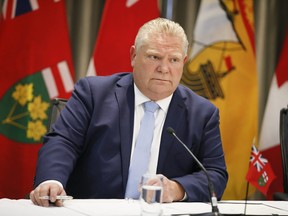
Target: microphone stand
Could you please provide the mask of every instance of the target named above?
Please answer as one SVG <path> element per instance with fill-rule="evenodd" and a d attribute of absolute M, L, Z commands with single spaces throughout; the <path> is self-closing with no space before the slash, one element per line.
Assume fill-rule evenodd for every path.
<path fill-rule="evenodd" d="M 193 158 L 197 163 L 198 165 L 202 170 L 205 174 L 207 178 L 208 182 L 208 187 L 210 195 L 210 199 L 212 208 L 212 212 L 203 213 L 195 214 L 188 214 L 191 216 L 221 216 L 220 212 L 219 212 L 217 199 L 213 184 L 210 178 L 206 169 L 202 164 L 190 150 L 178 137 L 175 132 L 173 128 L 169 127 L 168 126 L 167 131 L 168 133 L 172 135 L 177 139 Z"/>

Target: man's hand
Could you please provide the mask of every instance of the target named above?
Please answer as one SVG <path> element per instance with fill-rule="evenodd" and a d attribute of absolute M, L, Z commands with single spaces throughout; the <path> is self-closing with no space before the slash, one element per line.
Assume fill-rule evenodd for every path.
<path fill-rule="evenodd" d="M 170 180 L 166 177 L 162 175 L 163 177 L 163 200 L 162 200 L 163 202 L 170 203 L 174 201 L 179 201 L 184 197 L 185 193 L 184 189 L 183 188 L 178 182 L 171 180 Z"/>
<path fill-rule="evenodd" d="M 38 185 L 34 190 L 30 192 L 30 198 L 32 202 L 36 205 L 47 207 L 49 206 L 49 201 L 57 206 L 63 206 L 63 201 L 61 200 L 57 200 L 56 197 L 58 195 L 66 195 L 66 193 L 64 189 L 59 184 L 52 182 L 48 182 Z M 50 200 L 45 199 L 41 199 L 39 198 L 43 196 L 49 196 L 50 198 Z"/>

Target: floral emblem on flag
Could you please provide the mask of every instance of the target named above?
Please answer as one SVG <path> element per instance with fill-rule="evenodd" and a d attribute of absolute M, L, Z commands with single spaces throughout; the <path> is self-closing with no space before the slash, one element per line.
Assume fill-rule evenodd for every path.
<path fill-rule="evenodd" d="M 50 99 L 48 95 L 45 87 L 43 88 L 44 85 L 41 73 L 37 73 L 32 75 L 25 78 L 14 85 L 7 91 L 0 102 L 0 133 L 13 140 L 26 143 L 37 143 L 41 142 L 42 137 L 46 134 L 47 130 L 46 124 L 47 125 L 49 106 L 50 106 L 49 101 Z"/>

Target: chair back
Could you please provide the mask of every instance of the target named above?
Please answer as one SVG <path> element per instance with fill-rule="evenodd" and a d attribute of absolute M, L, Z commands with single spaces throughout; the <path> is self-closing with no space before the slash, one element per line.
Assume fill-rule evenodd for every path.
<path fill-rule="evenodd" d="M 48 121 L 47 128 L 48 133 L 53 131 L 51 126 L 53 125 L 56 120 L 59 116 L 61 111 L 65 106 L 67 102 L 67 99 L 61 98 L 56 98 L 51 100 L 51 104 L 50 113 Z"/>
<path fill-rule="evenodd" d="M 286 108 L 281 109 L 280 114 L 280 145 L 282 157 L 283 175 L 283 183 L 284 193 L 288 193 L 288 107 Z"/>

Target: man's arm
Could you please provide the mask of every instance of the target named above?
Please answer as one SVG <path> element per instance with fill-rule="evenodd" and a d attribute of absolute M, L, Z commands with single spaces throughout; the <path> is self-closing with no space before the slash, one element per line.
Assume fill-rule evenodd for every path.
<path fill-rule="evenodd" d="M 193 152 L 197 159 L 202 163 L 206 170 L 214 186 L 216 194 L 218 199 L 221 199 L 227 183 L 228 177 L 224 156 L 219 126 L 219 114 L 218 109 L 214 109 L 212 113 L 203 130 L 203 134 L 201 136 L 201 142 L 199 146 L 199 150 L 196 154 Z M 199 167 L 195 162 L 195 170 L 192 174 L 177 178 L 172 179 L 176 181 L 182 185 L 188 196 L 188 201 L 207 201 L 211 198 L 210 193 L 208 187 L 208 180 L 206 174 Z"/>
<path fill-rule="evenodd" d="M 163 128 L 174 127 L 177 135 L 193 153 L 203 165 L 206 169 L 215 189 L 218 200 L 221 198 L 226 187 L 228 177 L 222 145 L 219 123 L 219 112 L 217 108 L 208 101 L 193 95 L 193 103 L 187 100 L 179 107 L 175 102 L 177 98 L 173 101 L 171 101 L 171 112 L 167 114 L 166 122 L 168 122 Z M 164 155 L 166 160 L 162 160 L 158 172 L 166 176 L 171 180 L 178 182 L 184 189 L 187 195 L 187 201 L 209 202 L 211 197 L 208 188 L 208 183 L 206 174 L 202 171 L 194 159 L 178 141 L 166 132 L 163 131 L 162 140 L 164 144 L 160 157 Z M 178 113 L 177 118 L 172 115 L 176 112 Z M 181 99 L 177 102 L 181 104 Z M 166 151 L 169 154 L 165 155 Z"/>

